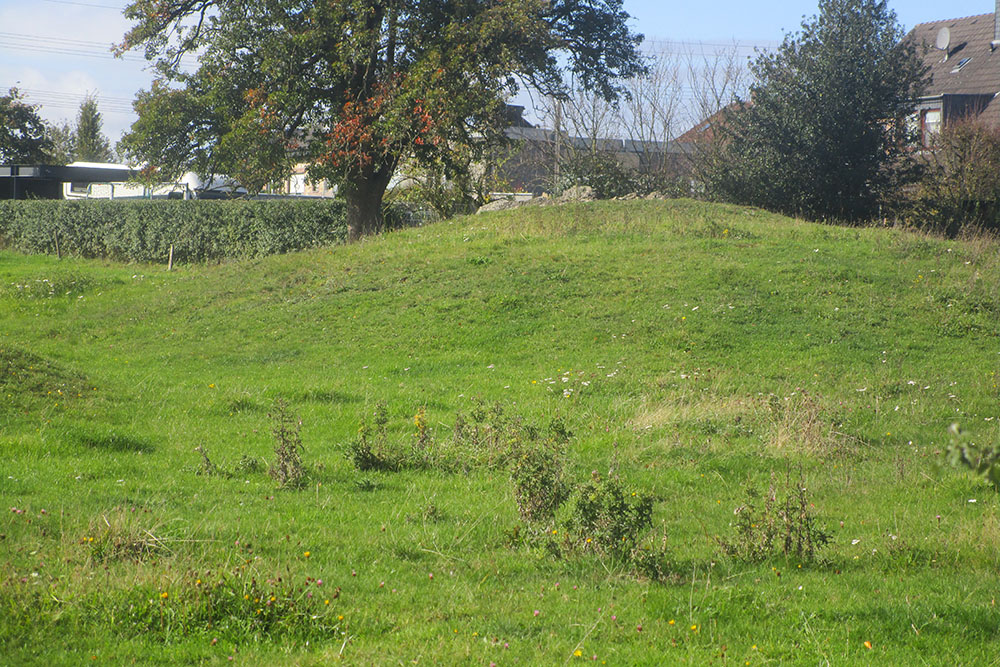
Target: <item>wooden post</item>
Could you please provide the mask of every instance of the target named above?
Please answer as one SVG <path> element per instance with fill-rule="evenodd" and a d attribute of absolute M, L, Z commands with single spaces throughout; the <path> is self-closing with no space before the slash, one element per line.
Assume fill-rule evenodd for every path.
<path fill-rule="evenodd" d="M 173 252 L 174 248 L 172 244 L 171 244 L 169 249 L 168 266 L 168 271 L 172 271 L 173 257 Z"/>
<path fill-rule="evenodd" d="M 54 232 L 53 236 L 54 236 L 55 247 L 57 252 L 57 258 L 61 260 L 61 250 L 58 236 L 58 232 Z"/>

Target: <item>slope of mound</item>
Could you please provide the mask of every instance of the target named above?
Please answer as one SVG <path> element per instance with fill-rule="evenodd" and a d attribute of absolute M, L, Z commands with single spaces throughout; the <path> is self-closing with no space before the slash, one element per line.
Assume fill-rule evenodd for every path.
<path fill-rule="evenodd" d="M 981 477 L 940 467 L 949 424 L 958 420 L 980 442 L 1000 442 L 1000 252 L 992 239 L 942 240 L 898 229 L 851 229 L 810 224 L 745 208 L 673 201 L 593 203 L 485 214 L 397 232 L 355 244 L 235 263 L 174 266 L 125 265 L 0 254 L 0 285 L 25 285 L 68 274 L 91 288 L 65 299 L 0 290 L 0 389 L 25 398 L 0 432 L 5 458 L 0 493 L 13 508 L 0 530 L 0 585 L 10 614 L 0 615 L 0 642 L 12 661 L 64 663 L 95 654 L 125 663 L 157 655 L 174 662 L 222 661 L 384 664 L 425 659 L 445 663 L 547 664 L 595 656 L 608 664 L 906 662 L 937 656 L 951 664 L 985 664 L 997 654 L 994 592 L 1000 584 L 1000 501 Z M 548 460 L 512 457 L 525 440 L 565 454 L 564 479 L 578 494 L 545 520 L 526 526 L 524 491 L 556 489 L 559 475 L 545 475 Z M 759 532 L 808 520 L 824 535 L 815 558 L 782 553 L 783 536 Z M 648 499 L 651 525 L 633 551 L 589 547 L 643 513 L 631 498 Z M 621 480 L 620 521 L 587 520 L 608 477 Z M 267 470 L 294 464 L 287 445 L 301 437 L 305 482 L 280 489 Z M 49 408 L 50 391 L 85 388 L 101 398 Z M 747 518 L 765 506 L 779 512 L 763 523 Z"/>

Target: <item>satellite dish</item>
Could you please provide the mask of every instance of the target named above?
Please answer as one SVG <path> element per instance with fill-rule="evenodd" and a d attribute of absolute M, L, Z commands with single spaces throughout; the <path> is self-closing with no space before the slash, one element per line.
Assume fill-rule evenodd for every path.
<path fill-rule="evenodd" d="M 940 50 L 947 51 L 950 44 L 950 29 L 947 27 L 943 27 L 937 32 L 935 47 Z"/>

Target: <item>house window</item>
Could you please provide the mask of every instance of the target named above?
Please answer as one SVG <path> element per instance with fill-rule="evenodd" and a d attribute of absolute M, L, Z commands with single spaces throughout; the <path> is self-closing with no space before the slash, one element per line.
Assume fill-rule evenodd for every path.
<path fill-rule="evenodd" d="M 921 114 L 921 132 L 922 142 L 924 146 L 930 146 L 934 136 L 940 133 L 942 121 L 942 114 L 941 109 L 926 109 Z"/>
<path fill-rule="evenodd" d="M 951 73 L 957 73 L 967 65 L 971 61 L 972 57 L 961 58 L 957 64 L 951 71 Z"/>

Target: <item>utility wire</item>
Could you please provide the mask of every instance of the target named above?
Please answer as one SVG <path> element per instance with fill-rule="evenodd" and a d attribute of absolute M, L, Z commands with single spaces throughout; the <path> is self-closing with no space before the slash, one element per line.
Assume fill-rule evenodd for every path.
<path fill-rule="evenodd" d="M 111 53 L 111 44 L 78 40 L 66 40 L 58 38 L 0 32 L 0 49 L 11 51 L 28 51 L 61 55 L 107 59 L 118 59 L 130 62 L 147 62 L 143 56 L 132 53 L 125 53 L 120 58 Z M 198 62 L 197 56 L 185 56 L 181 61 L 186 65 L 195 66 Z"/>
<path fill-rule="evenodd" d="M 69 0 L 41 0 L 48 3 L 68 5 L 87 7 L 116 10 L 120 12 L 124 10 L 124 7 L 120 6 L 105 5 L 101 4 L 80 2 Z"/>

